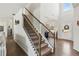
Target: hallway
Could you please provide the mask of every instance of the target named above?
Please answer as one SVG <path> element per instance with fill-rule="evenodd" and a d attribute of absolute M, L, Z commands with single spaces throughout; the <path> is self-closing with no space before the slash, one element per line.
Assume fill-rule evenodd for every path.
<path fill-rule="evenodd" d="M 7 56 L 26 56 L 26 54 L 16 43 L 12 38 L 13 37 L 8 37 L 6 42 L 7 52 Z"/>
<path fill-rule="evenodd" d="M 52 55 L 57 56 L 79 56 L 79 52 L 75 51 L 73 48 L 73 42 L 72 41 L 68 41 L 63 39 L 60 39 L 56 40 L 56 50 L 55 54 Z"/>

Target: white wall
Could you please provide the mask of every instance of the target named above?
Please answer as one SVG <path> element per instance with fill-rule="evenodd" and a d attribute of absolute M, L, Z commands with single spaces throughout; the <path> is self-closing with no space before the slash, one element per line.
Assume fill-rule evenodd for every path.
<path fill-rule="evenodd" d="M 79 26 L 77 24 L 77 19 L 79 22 L 79 7 L 76 7 L 74 10 L 74 16 L 75 16 L 73 24 L 73 37 L 74 41 L 73 48 L 78 51 L 79 51 Z"/>
<path fill-rule="evenodd" d="M 54 25 L 56 29 L 57 28 L 57 24 L 58 24 L 57 20 L 58 20 L 59 17 L 59 4 L 58 3 L 41 3 L 41 4 L 37 4 L 38 7 L 34 9 L 32 13 L 35 15 L 35 17 L 37 17 L 43 24 L 45 24 L 45 25 L 48 24 L 48 26 L 47 27 L 49 28 L 48 26 L 52 25 L 51 26 Z M 44 32 L 45 30 L 43 31 L 42 28 L 44 29 L 41 25 L 41 24 L 39 24 L 39 22 L 35 21 L 33 18 L 34 21 L 32 21 L 33 23 L 37 27 L 37 30 L 39 30 L 39 32 Z M 51 11 L 51 12 L 50 12 Z M 42 28 L 41 28 L 42 27 Z"/>
<path fill-rule="evenodd" d="M 59 13 L 59 3 L 41 3 L 40 6 L 40 21 L 45 24 L 49 29 L 51 27 L 49 26 L 54 26 L 54 29 L 57 30 L 58 26 Z M 42 30 L 41 32 L 46 32 Z"/>
<path fill-rule="evenodd" d="M 14 40 L 15 38 L 16 40 L 15 35 L 19 29 L 17 31 L 17 27 L 23 27 L 23 20 L 22 13 L 22 9 L 20 9 L 16 15 L 14 17 L 14 21 L 13 22 L 14 26 L 12 27 L 14 27 L 13 32 L 14 30 Z M 15 22 L 15 20 L 19 20 L 19 24 L 16 25 Z"/>
<path fill-rule="evenodd" d="M 4 3 L 0 4 L 0 9 L 1 7 L 0 12 L 0 23 L 1 25 L 4 24 L 5 32 L 7 37 L 7 28 L 9 25 L 12 29 L 13 25 L 12 27 L 13 23 L 13 20 L 12 22 L 13 18 L 13 15 L 11 14 L 14 14 L 18 12 L 20 8 L 22 8 L 28 3 Z"/>
<path fill-rule="evenodd" d="M 29 55 L 32 56 L 38 55 L 37 54 L 36 55 L 32 44 L 30 41 L 30 40 L 23 27 L 23 19 L 22 15 L 23 9 L 21 9 L 17 12 L 19 13 L 16 13 L 15 17 L 14 15 L 14 39 L 17 44 Z M 19 20 L 19 24 L 16 25 L 15 22 L 15 20 Z"/>
<path fill-rule="evenodd" d="M 25 7 L 28 9 L 35 15 L 35 17 L 37 17 L 42 23 L 46 23 L 47 22 L 48 24 L 50 24 L 50 22 L 52 23 L 53 22 L 53 23 L 56 22 L 56 21 L 53 20 L 58 20 L 59 17 L 59 4 L 58 3 L 41 3 L 40 5 L 39 3 L 34 4 L 32 3 L 32 4 L 29 4 Z M 26 14 L 28 14 L 27 12 Z M 50 12 L 50 11 L 52 11 Z M 31 17 L 31 16 L 30 16 Z M 32 20 L 32 19 L 31 19 Z M 52 24 L 51 25 L 52 25 Z"/>
<path fill-rule="evenodd" d="M 44 3 L 38 4 L 40 3 L 36 4 L 28 4 L 27 8 L 37 17 L 40 21 L 46 25 L 47 24 L 49 25 L 47 26 L 54 25 L 57 30 L 58 28 L 58 34 L 59 38 L 68 39 L 69 40 L 73 40 L 72 35 L 73 37 L 72 32 L 73 28 L 72 30 L 73 15 L 73 8 L 71 4 L 71 10 L 64 12 L 64 10 L 63 6 L 64 8 L 63 4 L 53 3 Z M 69 31 L 66 33 L 65 34 L 62 30 L 64 29 L 64 25 L 68 25 L 67 24 L 69 25 Z M 39 23 L 33 19 L 35 21 L 32 21 L 35 26 L 36 26 L 39 31 L 40 31 L 40 27 L 41 27 Z M 31 17 L 30 19 L 32 20 Z M 28 13 L 27 12 L 27 14 L 28 14 Z M 43 32 L 43 31 L 42 30 L 42 32 Z"/>
<path fill-rule="evenodd" d="M 0 8 L 0 18 L 3 17 L 13 17 L 12 13 L 13 14 L 14 14 L 18 12 L 20 8 L 22 8 L 28 3 L 1 3 L 0 6 L 1 10 Z"/>
<path fill-rule="evenodd" d="M 48 22 L 52 21 L 53 23 L 53 20 L 58 20 L 59 14 L 59 4 L 57 3 L 44 3 L 40 4 L 40 21 L 44 23 L 47 21 L 50 21 Z"/>
<path fill-rule="evenodd" d="M 59 38 L 70 40 L 73 40 L 72 34 L 73 28 L 72 30 L 73 17 L 73 9 L 71 4 L 71 9 L 67 11 L 64 11 L 63 4 L 61 4 L 60 7 L 60 17 L 58 21 L 59 21 L 59 28 L 58 32 L 59 36 L 58 34 Z M 64 28 L 65 25 L 69 25 L 69 31 L 67 32 L 63 32 Z"/>

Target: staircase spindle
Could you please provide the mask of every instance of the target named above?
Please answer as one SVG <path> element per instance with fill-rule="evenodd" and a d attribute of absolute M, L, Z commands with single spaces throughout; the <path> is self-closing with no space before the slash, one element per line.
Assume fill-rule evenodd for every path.
<path fill-rule="evenodd" d="M 55 43 L 56 35 L 54 31 L 54 50 L 53 48 L 54 52 L 52 53 L 55 53 Z"/>
<path fill-rule="evenodd" d="M 39 50 L 39 56 L 41 56 L 41 41 L 42 37 L 39 32 L 39 46 L 38 44 Z"/>

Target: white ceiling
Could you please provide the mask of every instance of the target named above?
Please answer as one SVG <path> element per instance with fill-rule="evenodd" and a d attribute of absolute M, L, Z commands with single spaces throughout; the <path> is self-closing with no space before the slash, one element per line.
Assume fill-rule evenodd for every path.
<path fill-rule="evenodd" d="M 25 7 L 26 3 L 0 3 L 0 18 L 11 17 L 12 17 L 12 14 L 16 13 L 19 9 Z"/>
<path fill-rule="evenodd" d="M 28 4 L 26 3 L 0 3 L 0 18 L 12 17 L 12 14 L 16 13 L 19 9 L 24 7 Z M 74 7 L 79 6 L 79 4 L 74 3 L 73 5 Z"/>

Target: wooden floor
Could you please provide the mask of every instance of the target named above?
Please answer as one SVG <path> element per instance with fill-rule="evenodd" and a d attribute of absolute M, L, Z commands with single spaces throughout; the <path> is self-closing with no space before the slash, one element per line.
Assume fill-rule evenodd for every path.
<path fill-rule="evenodd" d="M 52 56 L 79 56 L 79 52 L 75 51 L 73 48 L 73 42 L 69 41 L 62 39 L 64 40 L 59 39 L 57 40 L 56 41 L 56 49 L 55 54 L 52 54 Z M 25 52 L 19 47 L 13 39 L 9 37 L 6 42 L 7 50 L 7 56 L 27 56 Z"/>
<path fill-rule="evenodd" d="M 26 56 L 26 54 L 16 43 L 12 38 L 13 37 L 8 37 L 6 42 L 6 46 L 7 50 L 6 48 L 7 52 L 7 56 Z"/>
<path fill-rule="evenodd" d="M 79 52 L 75 51 L 73 48 L 73 42 L 72 41 L 68 41 L 63 39 L 60 39 L 56 40 L 56 49 L 55 54 L 52 55 L 55 56 L 79 56 Z"/>

